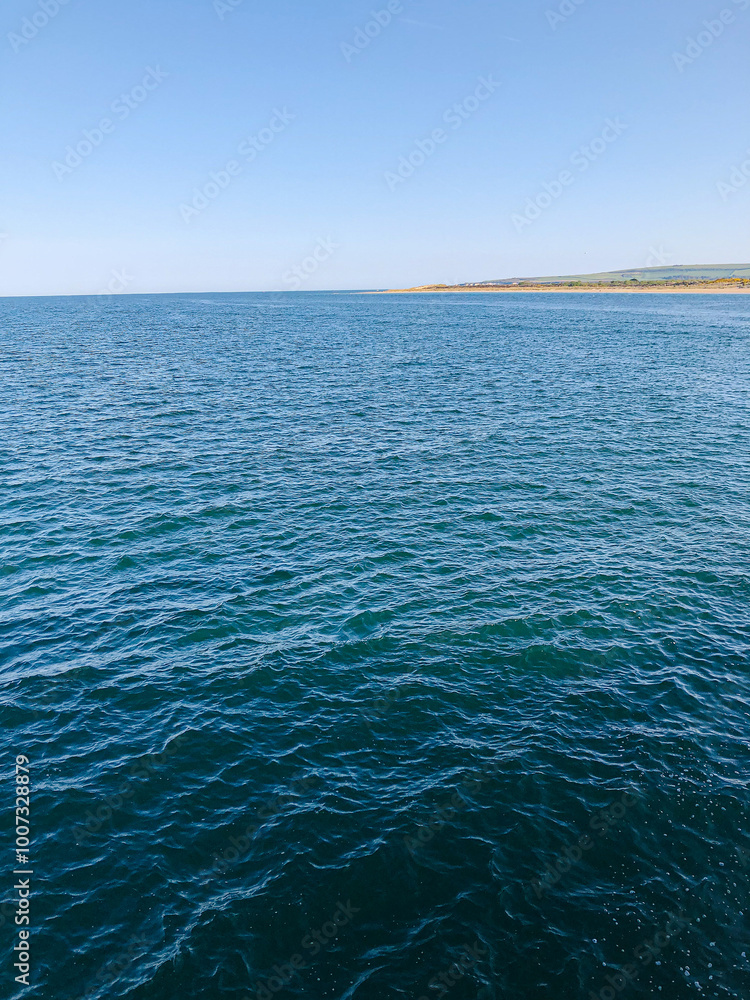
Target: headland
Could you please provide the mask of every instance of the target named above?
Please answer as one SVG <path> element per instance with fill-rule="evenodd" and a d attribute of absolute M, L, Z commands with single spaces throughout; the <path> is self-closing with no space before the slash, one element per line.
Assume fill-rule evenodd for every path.
<path fill-rule="evenodd" d="M 437 284 L 407 288 L 386 290 L 381 294 L 427 293 L 523 293 L 531 292 L 566 293 L 707 294 L 750 294 L 750 264 L 734 265 L 684 265 L 579 275 L 531 278 L 515 278 L 453 285 Z"/>

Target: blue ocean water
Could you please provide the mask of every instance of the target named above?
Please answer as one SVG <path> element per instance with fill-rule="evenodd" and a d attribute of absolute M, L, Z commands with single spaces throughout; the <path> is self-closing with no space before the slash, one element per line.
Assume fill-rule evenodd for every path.
<path fill-rule="evenodd" d="M 7 995 L 59 1000 L 312 997 L 342 1000 L 555 1000 L 750 996 L 748 949 L 750 668 L 750 300 L 740 296 L 516 295 L 381 296 L 319 294 L 0 299 L 2 464 L 0 641 L 4 775 L 0 828 L 7 865 L 0 919 Z M 18 753 L 31 760 L 32 988 L 13 982 L 13 761 Z"/>

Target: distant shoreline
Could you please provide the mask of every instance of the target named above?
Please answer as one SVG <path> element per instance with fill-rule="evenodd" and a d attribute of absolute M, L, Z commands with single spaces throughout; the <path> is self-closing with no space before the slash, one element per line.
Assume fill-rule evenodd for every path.
<path fill-rule="evenodd" d="M 461 293 L 480 294 L 523 294 L 534 293 L 557 294 L 665 294 L 678 295 L 682 294 L 737 295 L 750 294 L 750 287 L 719 288 L 709 285 L 675 287 L 670 285 L 641 287 L 584 286 L 580 287 L 539 285 L 540 286 L 499 286 L 479 288 L 447 287 L 425 287 L 367 292 L 363 294 L 383 295 L 392 294 L 457 294 Z"/>

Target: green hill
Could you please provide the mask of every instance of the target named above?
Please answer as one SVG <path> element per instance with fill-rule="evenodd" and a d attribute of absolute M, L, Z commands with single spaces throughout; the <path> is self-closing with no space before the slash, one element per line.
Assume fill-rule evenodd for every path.
<path fill-rule="evenodd" d="M 697 282 L 736 278 L 750 280 L 750 264 L 732 264 L 728 265 L 694 265 L 666 266 L 587 274 L 554 276 L 548 277 L 502 279 L 469 284 L 462 287 L 475 287 L 523 284 L 564 284 L 575 282 L 590 284 L 632 281 L 645 282 Z"/>

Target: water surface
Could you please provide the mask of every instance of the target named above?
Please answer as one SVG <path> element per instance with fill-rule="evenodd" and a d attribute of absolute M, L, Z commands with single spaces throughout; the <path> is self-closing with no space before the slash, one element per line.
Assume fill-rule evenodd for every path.
<path fill-rule="evenodd" d="M 0 300 L 2 473 L 0 643 L 4 760 L 28 753 L 33 779 L 33 990 L 16 993 L 53 1000 L 312 997 L 342 1000 L 553 1000 L 750 996 L 748 959 L 750 627 L 750 303 L 740 296 L 508 296 L 212 295 Z M 13 791 L 6 782 L 2 828 L 11 847 Z M 2 911 L 6 979 L 16 929 Z"/>

